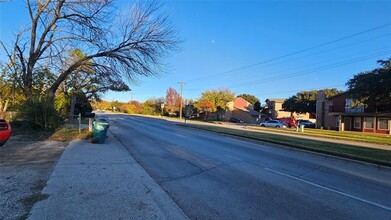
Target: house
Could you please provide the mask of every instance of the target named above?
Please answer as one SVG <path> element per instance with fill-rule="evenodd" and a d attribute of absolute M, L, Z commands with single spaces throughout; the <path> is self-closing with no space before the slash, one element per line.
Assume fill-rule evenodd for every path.
<path fill-rule="evenodd" d="M 327 98 L 324 91 L 319 91 L 317 95 L 317 102 L 316 125 L 318 128 L 322 127 L 328 129 L 332 129 L 342 131 L 354 131 L 376 133 L 387 134 L 391 134 L 391 105 L 377 105 L 374 103 L 368 103 L 360 107 L 355 107 L 351 104 L 355 101 L 350 98 L 349 94 L 345 92 L 329 98 Z"/>
<path fill-rule="evenodd" d="M 227 119 L 232 118 L 236 118 L 245 122 L 245 123 L 256 124 L 263 122 L 266 117 L 267 116 L 259 112 L 253 110 L 253 106 L 243 98 L 239 97 L 240 98 L 237 98 L 233 101 L 227 103 L 227 108 L 225 118 Z"/>
<path fill-rule="evenodd" d="M 282 104 L 284 103 L 285 99 L 283 99 L 269 98 L 265 100 L 265 108 L 269 116 L 274 119 L 279 118 L 283 118 L 287 117 L 289 118 L 293 117 L 296 119 L 302 119 L 306 120 L 310 119 L 310 114 L 308 113 L 303 114 L 294 112 L 284 111 L 283 112 Z"/>

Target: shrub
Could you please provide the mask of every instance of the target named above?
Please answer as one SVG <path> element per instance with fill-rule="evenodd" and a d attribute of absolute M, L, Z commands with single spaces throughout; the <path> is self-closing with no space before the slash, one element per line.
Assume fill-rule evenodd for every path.
<path fill-rule="evenodd" d="M 23 121 L 29 122 L 35 129 L 43 129 L 46 131 L 50 130 L 52 131 L 60 127 L 63 121 L 59 114 L 54 107 L 54 101 L 50 100 L 31 99 L 27 101 L 21 105 L 19 110 L 20 114 L 19 115 Z"/>

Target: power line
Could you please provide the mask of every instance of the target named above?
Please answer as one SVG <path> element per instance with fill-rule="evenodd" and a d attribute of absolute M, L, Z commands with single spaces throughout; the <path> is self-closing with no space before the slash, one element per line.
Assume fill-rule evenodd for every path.
<path fill-rule="evenodd" d="M 333 61 L 336 59 L 339 61 L 343 59 L 353 57 L 357 55 L 362 55 L 363 53 L 364 52 L 360 52 L 358 53 L 352 54 L 348 56 L 338 57 L 334 59 L 328 60 L 322 60 L 322 61 L 310 64 L 312 67 L 313 65 L 315 69 L 316 68 L 325 67 L 326 66 L 321 66 L 319 67 L 318 64 L 329 63 L 327 62 Z M 283 72 L 291 70 L 291 68 L 287 68 L 287 69 L 280 70 L 267 73 L 263 73 L 262 75 L 266 75 L 269 74 L 269 75 L 281 72 Z M 381 52 L 384 52 L 384 49 L 389 49 L 391 46 L 387 46 L 387 47 L 382 46 L 381 48 L 376 48 L 378 49 L 373 50 L 373 52 L 379 52 L 379 49 L 383 49 L 382 50 Z M 299 73 L 307 70 L 302 70 L 297 72 L 299 72 Z M 237 83 L 239 84 L 235 84 L 233 85 L 244 84 L 242 83 Z M 334 64 L 326 64 L 329 65 L 336 65 Z M 305 66 L 309 67 L 311 66 L 307 65 Z M 365 53 L 365 54 L 369 52 L 370 51 L 366 52 Z M 259 75 L 259 73 L 255 73 L 258 75 Z M 277 76 L 275 77 L 279 77 L 281 76 Z M 254 75 L 256 74 L 251 74 Z M 344 62 L 346 62 L 345 60 Z M 251 82 L 253 82 L 252 80 Z"/>
<path fill-rule="evenodd" d="M 375 39 L 382 38 L 382 37 L 391 36 L 391 33 L 387 33 L 389 34 L 386 34 L 375 37 L 360 41 L 349 44 L 336 47 L 321 51 L 297 57 L 289 59 L 274 63 L 267 66 L 272 66 L 283 63 L 296 60 L 307 57 L 309 57 L 327 52 L 344 48 L 359 44 L 364 42 L 371 41 Z M 362 52 L 358 53 L 360 54 L 364 53 Z M 254 75 L 255 74 L 251 74 L 250 76 Z M 383 49 L 384 49 L 384 47 L 380 48 Z M 355 55 L 354 53 L 353 55 Z"/>
<path fill-rule="evenodd" d="M 336 88 L 341 87 L 346 85 L 344 84 L 339 84 L 341 85 L 324 86 L 316 88 L 306 89 L 292 90 L 288 91 L 276 92 L 264 93 L 252 94 L 258 96 L 262 95 L 279 94 L 294 92 L 306 91 L 313 90 L 320 90 L 326 88 Z"/>
<path fill-rule="evenodd" d="M 228 87 L 233 88 L 245 86 L 263 83 L 270 82 L 278 80 L 282 80 L 295 77 L 304 75 L 320 71 L 322 71 L 350 64 L 355 63 L 384 55 L 389 54 L 391 50 L 388 50 L 367 56 L 362 57 L 345 61 L 315 68 L 311 70 L 304 71 L 300 71 L 293 73 L 283 75 L 260 80 L 256 81 L 253 81 L 237 84 Z"/>
<path fill-rule="evenodd" d="M 331 64 L 321 66 L 308 70 L 304 70 L 273 77 L 270 77 L 265 79 L 240 83 L 234 84 L 230 86 L 226 86 L 230 88 L 235 88 L 252 85 L 270 82 L 292 78 L 312 73 L 326 70 L 331 69 L 338 67 L 343 66 L 350 64 L 355 63 L 366 60 L 383 55 L 390 54 L 391 50 L 386 50 L 384 51 L 378 52 L 374 54 L 369 55 L 360 57 Z M 204 89 L 186 89 L 184 90 L 191 91 L 199 91 Z M 271 74 L 273 73 L 268 73 Z"/>
<path fill-rule="evenodd" d="M 256 63 L 241 67 L 231 70 L 218 73 L 207 76 L 197 78 L 190 80 L 186 82 L 191 82 L 209 78 L 212 77 L 222 75 L 239 71 L 270 62 L 301 53 L 321 47 L 341 41 L 354 37 L 373 31 L 384 28 L 391 25 L 391 23 L 386 23 L 386 24 L 369 29 L 353 34 L 343 37 L 330 41 L 314 46 L 304 49 L 300 50 L 280 56 L 266 60 Z"/>

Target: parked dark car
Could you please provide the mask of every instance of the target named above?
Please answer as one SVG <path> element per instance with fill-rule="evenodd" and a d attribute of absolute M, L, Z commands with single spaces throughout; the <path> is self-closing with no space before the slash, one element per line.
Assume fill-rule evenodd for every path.
<path fill-rule="evenodd" d="M 303 125 L 304 125 L 305 128 L 315 128 L 315 123 L 312 122 L 308 120 L 297 120 L 297 122 L 298 126 Z"/>
<path fill-rule="evenodd" d="M 231 118 L 227 121 L 233 123 L 243 123 L 245 122 L 241 120 L 236 118 Z"/>

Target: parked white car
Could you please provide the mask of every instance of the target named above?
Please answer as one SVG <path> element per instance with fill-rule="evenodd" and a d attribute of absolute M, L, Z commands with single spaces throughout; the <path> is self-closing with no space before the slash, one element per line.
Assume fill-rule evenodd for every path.
<path fill-rule="evenodd" d="M 283 122 L 282 122 L 278 120 L 271 120 L 267 121 L 260 123 L 260 126 L 263 127 L 269 127 L 282 128 L 286 128 L 286 127 Z"/>

